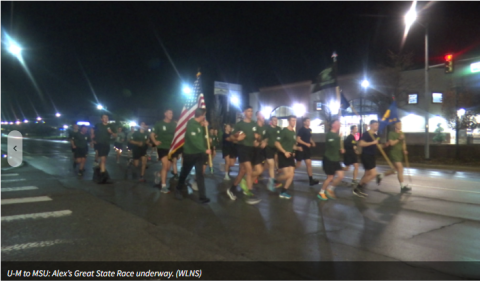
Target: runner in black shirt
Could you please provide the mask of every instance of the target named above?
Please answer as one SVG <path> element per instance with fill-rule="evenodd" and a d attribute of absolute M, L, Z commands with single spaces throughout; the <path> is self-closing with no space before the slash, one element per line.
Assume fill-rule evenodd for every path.
<path fill-rule="evenodd" d="M 319 181 L 312 178 L 312 174 L 311 151 L 311 147 L 315 147 L 315 143 L 312 139 L 311 135 L 312 130 L 308 127 L 310 127 L 310 120 L 307 116 L 303 121 L 304 126 L 298 131 L 297 138 L 297 142 L 299 145 L 300 150 L 296 152 L 295 156 L 296 160 L 296 166 L 297 170 L 301 165 L 301 161 L 305 161 L 309 178 L 310 187 L 319 183 Z"/>
<path fill-rule="evenodd" d="M 352 186 L 356 186 L 358 184 L 358 180 L 357 179 L 359 166 L 357 154 L 357 143 L 354 136 L 355 136 L 358 131 L 358 129 L 356 125 L 354 125 L 349 128 L 351 128 L 351 132 L 348 136 L 344 141 L 345 154 L 344 155 L 344 165 L 346 166 L 343 171 L 348 171 L 351 165 L 355 166 L 354 167 L 352 183 Z"/>

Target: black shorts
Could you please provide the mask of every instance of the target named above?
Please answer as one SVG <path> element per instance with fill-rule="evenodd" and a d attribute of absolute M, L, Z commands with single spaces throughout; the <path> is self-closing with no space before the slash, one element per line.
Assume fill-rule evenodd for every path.
<path fill-rule="evenodd" d="M 284 153 L 278 153 L 278 165 L 279 169 L 285 168 L 288 167 L 295 167 L 295 159 L 293 155 L 291 157 L 287 158 L 286 158 Z"/>
<path fill-rule="evenodd" d="M 268 146 L 265 148 L 266 158 L 267 159 L 274 159 L 274 158 L 278 151 L 276 147 L 272 147 Z"/>
<path fill-rule="evenodd" d="M 137 160 L 144 156 L 146 156 L 147 148 L 149 148 L 145 145 L 143 146 L 139 146 L 133 145 L 132 148 L 132 155 L 134 160 Z"/>
<path fill-rule="evenodd" d="M 266 150 L 259 147 L 255 147 L 254 150 L 254 154 L 253 158 L 252 165 L 253 166 L 260 164 L 264 164 L 266 159 L 265 151 Z"/>
<path fill-rule="evenodd" d="M 106 143 L 97 143 L 96 145 L 96 149 L 98 152 L 98 157 L 108 156 L 110 149 L 110 144 Z"/>
<path fill-rule="evenodd" d="M 303 151 L 295 151 L 295 157 L 296 161 L 300 161 L 307 160 L 311 159 L 311 148 L 302 146 Z"/>
<path fill-rule="evenodd" d="M 169 151 L 169 149 L 157 148 L 158 156 L 159 159 L 161 159 L 165 157 L 168 157 Z"/>
<path fill-rule="evenodd" d="M 115 141 L 114 146 L 117 150 L 123 150 L 123 144 L 121 143 L 116 142 Z"/>
<path fill-rule="evenodd" d="M 229 153 L 230 159 L 236 159 L 238 157 L 237 146 L 238 145 L 234 145 L 230 147 L 230 151 Z"/>
<path fill-rule="evenodd" d="M 78 147 L 74 150 L 74 158 L 86 158 L 86 156 L 88 152 L 88 147 L 82 147 L 84 148 Z"/>
<path fill-rule="evenodd" d="M 71 150 L 74 154 L 75 152 L 75 150 L 72 146 Z"/>
<path fill-rule="evenodd" d="M 354 151 L 349 153 L 348 152 L 344 154 L 344 161 L 343 161 L 346 166 L 349 166 L 353 164 L 358 163 L 358 158 Z"/>
<path fill-rule="evenodd" d="M 181 155 L 183 152 L 183 146 L 176 150 L 172 155 L 172 158 L 176 158 L 178 159 Z"/>
<path fill-rule="evenodd" d="M 331 161 L 327 158 L 324 155 L 323 160 L 323 164 L 322 164 L 324 172 L 328 175 L 335 175 L 336 171 L 341 170 L 342 170 L 342 167 L 339 161 Z"/>
<path fill-rule="evenodd" d="M 361 156 L 361 160 L 364 168 L 366 171 L 370 170 L 374 168 L 376 168 L 376 162 L 375 155 L 366 154 L 362 154 Z"/>
<path fill-rule="evenodd" d="M 225 146 L 223 147 L 222 148 L 222 157 L 225 158 L 226 156 L 230 156 L 230 155 L 232 148 L 231 146 Z"/>
<path fill-rule="evenodd" d="M 98 151 L 97 144 L 96 142 L 94 145 L 94 151 Z"/>
<path fill-rule="evenodd" d="M 243 145 L 237 145 L 237 152 L 239 160 L 240 163 L 249 162 L 251 162 L 252 163 L 254 159 L 254 147 L 247 146 Z"/>

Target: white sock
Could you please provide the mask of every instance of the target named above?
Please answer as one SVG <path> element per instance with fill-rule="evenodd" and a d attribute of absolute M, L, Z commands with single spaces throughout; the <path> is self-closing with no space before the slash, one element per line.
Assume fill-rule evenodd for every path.
<path fill-rule="evenodd" d="M 325 192 L 325 190 L 323 189 L 321 189 L 320 194 L 324 194 Z"/>
<path fill-rule="evenodd" d="M 331 185 L 326 188 L 333 191 L 334 188 L 336 188 L 332 185 Z"/>
<path fill-rule="evenodd" d="M 406 186 L 405 185 L 402 181 L 400 184 L 401 189 L 402 188 Z"/>
<path fill-rule="evenodd" d="M 162 188 L 167 186 L 166 185 L 166 184 L 162 184 Z"/>

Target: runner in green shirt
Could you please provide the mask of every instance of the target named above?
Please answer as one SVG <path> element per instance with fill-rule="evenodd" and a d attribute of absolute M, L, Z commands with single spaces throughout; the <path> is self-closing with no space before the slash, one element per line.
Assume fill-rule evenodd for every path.
<path fill-rule="evenodd" d="M 158 154 L 158 158 L 162 161 L 162 166 L 161 171 L 155 173 L 155 184 L 157 185 L 161 183 L 161 193 L 170 193 L 166 185 L 168 172 L 171 167 L 171 163 L 168 156 L 170 147 L 174 137 L 176 127 L 176 123 L 173 120 L 173 112 L 171 109 L 167 109 L 164 113 L 164 119 L 160 121 L 155 124 L 153 132 L 151 132 L 150 136 L 153 143 L 157 148 Z"/>
<path fill-rule="evenodd" d="M 341 141 L 339 133 L 340 128 L 340 124 L 339 120 L 333 120 L 331 126 L 331 130 L 326 134 L 325 139 L 325 151 L 323 159 L 323 171 L 327 174 L 327 178 L 324 182 L 321 190 L 317 196 L 321 200 L 336 199 L 334 188 L 340 183 L 344 176 L 344 172 L 342 167 L 340 163 L 341 160 L 340 153 L 345 153 L 345 149 L 341 149 L 340 142 Z M 334 181 L 335 174 L 336 176 Z"/>
<path fill-rule="evenodd" d="M 281 189 L 279 196 L 280 198 L 289 199 L 292 197 L 286 192 L 293 181 L 295 171 L 295 167 L 294 150 L 297 150 L 296 143 L 296 134 L 295 130 L 296 122 L 296 116 L 288 116 L 288 126 L 282 130 L 275 143 L 275 145 L 278 150 L 278 165 L 282 175 L 275 179 L 280 182 L 285 181 L 284 185 Z M 275 192 L 275 186 L 274 181 L 269 181 L 268 187 L 270 191 Z"/>
<path fill-rule="evenodd" d="M 106 172 L 106 161 L 108 154 L 110 150 L 110 137 L 116 137 L 113 126 L 109 123 L 109 119 L 107 114 L 102 114 L 101 119 L 102 122 L 95 125 L 95 126 L 91 131 L 91 138 L 95 143 L 96 147 L 96 151 L 100 160 L 99 166 L 100 168 L 100 177 L 99 181 L 105 184 L 108 180 L 108 175 Z"/>
<path fill-rule="evenodd" d="M 401 192 L 407 192 L 411 190 L 409 186 L 404 184 L 404 176 L 403 178 L 404 171 L 402 163 L 404 154 L 409 154 L 406 148 L 405 137 L 402 131 L 402 125 L 400 121 L 395 124 L 395 130 L 388 133 L 388 137 L 389 143 L 391 147 L 390 150 L 390 158 L 394 165 L 396 169 L 397 173 L 397 177 L 400 184 Z M 384 173 L 381 177 L 390 175 L 394 173 L 392 170 L 388 172 Z"/>
<path fill-rule="evenodd" d="M 251 106 L 247 106 L 244 110 L 244 119 L 236 124 L 234 128 L 234 132 L 230 137 L 231 141 L 237 142 L 237 151 L 240 164 L 239 172 L 237 178 L 235 179 L 231 188 L 227 189 L 227 193 L 231 200 L 237 199 L 233 192 L 238 184 L 240 184 L 244 194 L 248 197 L 246 201 L 249 204 L 258 204 L 261 200 L 255 197 L 252 192 L 253 186 L 253 173 L 252 162 L 254 159 L 254 141 L 260 137 L 258 133 L 258 124 L 252 120 L 253 111 Z"/>
<path fill-rule="evenodd" d="M 267 146 L 265 150 L 266 154 L 266 159 L 268 166 L 268 170 L 270 178 L 269 181 L 274 182 L 275 172 L 275 168 L 278 167 L 278 161 L 277 148 L 275 147 L 275 143 L 279 134 L 280 136 L 281 129 L 278 125 L 278 119 L 274 116 L 270 116 L 270 123 L 267 127 L 267 136 L 268 142 Z M 280 187 L 282 185 L 277 183 L 277 187 Z"/>
<path fill-rule="evenodd" d="M 146 156 L 149 142 L 150 142 L 148 135 L 147 127 L 144 121 L 140 123 L 140 129 L 132 134 L 129 141 L 132 145 L 133 163 L 136 169 L 139 165 L 140 159 L 142 163 L 140 173 L 140 182 L 146 182 L 144 176 L 147 162 L 147 158 Z M 136 176 L 136 171 L 132 173 Z"/>

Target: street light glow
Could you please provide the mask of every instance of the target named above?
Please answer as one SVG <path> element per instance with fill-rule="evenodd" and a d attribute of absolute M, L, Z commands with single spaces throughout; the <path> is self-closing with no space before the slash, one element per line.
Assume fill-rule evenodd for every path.
<path fill-rule="evenodd" d="M 55 115 L 56 117 L 60 117 L 61 115 L 61 114 L 57 112 Z"/>
<path fill-rule="evenodd" d="M 362 87 L 366 89 L 367 88 L 371 85 L 370 84 L 368 80 L 364 79 L 361 84 Z"/>
<path fill-rule="evenodd" d="M 39 121 L 43 119 L 41 117 L 37 117 L 37 121 Z"/>
<path fill-rule="evenodd" d="M 415 21 L 417 17 L 416 6 L 416 1 L 413 1 L 412 5 L 410 9 L 407 13 L 404 18 L 406 27 L 406 32 L 404 33 L 408 33 L 408 31 Z"/>
<path fill-rule="evenodd" d="M 97 104 L 97 108 L 98 110 L 102 110 L 103 108 L 103 107 L 100 103 L 98 106 Z"/>
<path fill-rule="evenodd" d="M 24 120 L 24 123 L 28 123 L 29 121 L 28 120 Z"/>
<path fill-rule="evenodd" d="M 461 117 L 464 115 L 465 115 L 466 111 L 466 110 L 462 108 L 458 110 L 457 113 L 458 116 Z"/>
<path fill-rule="evenodd" d="M 306 111 L 305 106 L 302 104 L 294 104 L 293 107 L 292 106 L 294 112 L 297 117 L 303 117 L 305 115 Z"/>
<path fill-rule="evenodd" d="M 262 108 L 261 112 L 263 116 L 267 119 L 269 119 L 271 114 L 273 110 L 273 108 L 269 106 L 266 106 Z"/>
<path fill-rule="evenodd" d="M 64 129 L 68 129 L 69 126 L 68 125 L 64 125 L 63 127 Z"/>
<path fill-rule="evenodd" d="M 328 106 L 330 110 L 331 113 L 334 113 L 339 112 L 340 106 L 337 102 L 333 102 L 333 101 L 329 103 Z"/>
<path fill-rule="evenodd" d="M 22 48 L 15 42 L 13 40 L 9 39 L 8 42 L 9 46 L 8 47 L 8 51 L 16 57 L 19 58 L 21 57 Z"/>
<path fill-rule="evenodd" d="M 189 95 L 193 92 L 192 91 L 190 87 L 186 86 L 184 86 L 183 89 L 183 93 Z"/>
<path fill-rule="evenodd" d="M 132 121 L 130 122 L 129 123 L 130 128 L 131 127 L 135 127 L 139 125 L 135 122 L 133 121 Z"/>
<path fill-rule="evenodd" d="M 230 102 L 234 105 L 238 107 L 240 106 L 240 100 L 238 96 L 236 95 L 232 95 L 230 99 Z"/>

